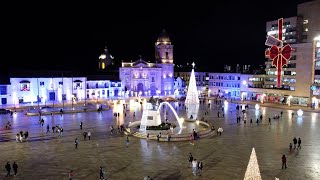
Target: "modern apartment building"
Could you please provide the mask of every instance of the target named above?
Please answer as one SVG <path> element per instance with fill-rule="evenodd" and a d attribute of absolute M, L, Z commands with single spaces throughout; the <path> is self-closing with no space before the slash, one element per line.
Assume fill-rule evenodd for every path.
<path fill-rule="evenodd" d="M 272 66 L 272 61 L 267 58 L 265 63 L 266 67 L 265 69 L 266 73 L 264 77 L 258 77 L 254 75 L 251 77 L 243 77 L 243 81 L 252 82 L 248 79 L 255 80 L 260 80 L 254 83 L 250 88 L 249 84 L 241 88 L 242 98 L 252 99 L 256 98 L 263 94 L 266 101 L 283 103 L 287 101 L 288 97 L 290 97 L 291 104 L 308 105 L 312 104 L 311 100 L 314 99 L 311 90 L 311 86 L 315 89 L 320 89 L 320 87 L 314 85 L 315 81 L 320 80 L 320 63 L 317 62 L 317 43 L 313 40 L 320 32 L 320 0 L 319 0 L 298 4 L 298 9 L 297 16 L 283 19 L 283 39 L 284 44 L 290 44 L 293 49 L 292 56 L 287 65 L 284 66 L 281 73 L 282 75 L 281 88 L 276 88 L 277 78 L 277 69 Z M 278 20 L 266 22 L 266 33 L 271 36 L 278 37 Z M 264 79 L 263 83 L 260 83 L 262 79 Z"/>

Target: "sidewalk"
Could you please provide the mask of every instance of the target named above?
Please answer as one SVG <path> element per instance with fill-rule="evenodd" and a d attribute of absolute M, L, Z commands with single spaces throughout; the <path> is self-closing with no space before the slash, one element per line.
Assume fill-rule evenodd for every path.
<path fill-rule="evenodd" d="M 253 105 L 258 104 L 263 107 L 268 107 L 281 109 L 292 110 L 298 110 L 300 109 L 307 112 L 311 112 L 320 113 L 320 109 L 315 109 L 315 110 L 310 107 L 295 105 L 291 106 L 275 103 L 267 103 L 269 102 L 262 103 L 259 101 L 246 101 L 234 100 L 236 101 L 232 101 L 232 103 L 239 104 L 244 104 Z M 231 103 L 230 99 L 229 101 L 228 99 L 227 101 Z"/>

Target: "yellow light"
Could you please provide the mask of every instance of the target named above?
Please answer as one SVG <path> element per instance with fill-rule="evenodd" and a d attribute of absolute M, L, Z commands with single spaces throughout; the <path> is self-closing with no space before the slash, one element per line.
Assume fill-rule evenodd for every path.
<path fill-rule="evenodd" d="M 105 64 L 106 63 L 102 62 L 102 67 L 100 68 L 105 69 Z"/>

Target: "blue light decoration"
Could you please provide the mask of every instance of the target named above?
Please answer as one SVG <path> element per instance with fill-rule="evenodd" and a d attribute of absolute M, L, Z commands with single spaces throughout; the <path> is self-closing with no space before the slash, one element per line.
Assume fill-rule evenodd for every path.
<path fill-rule="evenodd" d="M 314 85 L 313 85 L 309 88 L 313 91 L 315 91 L 316 90 L 316 86 Z"/>

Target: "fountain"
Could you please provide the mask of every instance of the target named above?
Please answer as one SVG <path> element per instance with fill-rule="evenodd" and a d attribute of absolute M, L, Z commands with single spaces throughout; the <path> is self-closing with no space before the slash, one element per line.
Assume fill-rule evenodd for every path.
<path fill-rule="evenodd" d="M 159 104 L 153 97 L 147 102 L 143 103 L 143 109 L 141 121 L 130 122 L 126 131 L 127 133 L 136 137 L 142 138 L 146 138 L 161 141 L 169 141 L 168 137 L 170 137 L 170 141 L 185 141 L 190 140 L 190 132 L 191 134 L 195 129 L 200 137 L 205 137 L 210 136 L 215 133 L 210 129 L 210 124 L 203 121 L 195 120 L 184 120 L 184 118 L 179 117 L 176 111 L 172 105 L 168 102 L 163 102 Z M 175 123 L 167 123 L 162 122 L 160 112 L 163 106 L 169 107 L 172 111 L 171 118 L 177 119 L 178 125 L 175 129 Z M 161 131 L 163 137 L 158 137 Z M 167 114 L 165 112 L 164 116 Z"/>
<path fill-rule="evenodd" d="M 176 112 L 174 108 L 172 107 L 170 103 L 166 102 L 162 102 L 158 107 L 158 105 L 154 105 L 151 103 L 146 103 L 146 104 L 143 111 L 140 127 L 140 131 L 145 131 L 147 126 L 159 126 L 161 123 L 160 111 L 161 107 L 165 104 L 169 106 L 173 113 L 175 117 L 178 122 L 180 128 L 183 128 L 183 123 L 184 119 L 179 117 Z"/>

